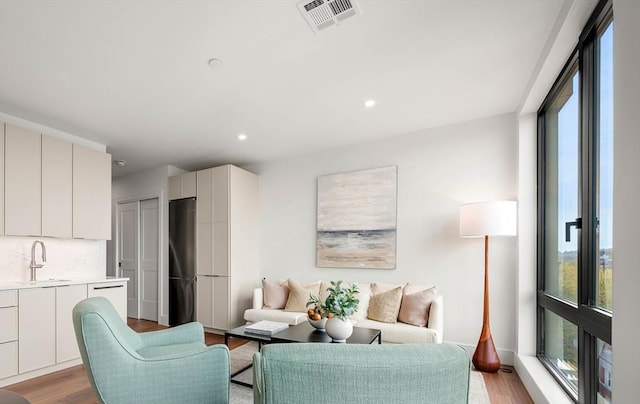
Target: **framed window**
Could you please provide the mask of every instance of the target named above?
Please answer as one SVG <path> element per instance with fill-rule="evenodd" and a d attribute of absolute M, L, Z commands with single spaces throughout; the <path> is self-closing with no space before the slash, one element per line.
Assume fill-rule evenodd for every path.
<path fill-rule="evenodd" d="M 600 2 L 584 29 L 577 47 L 538 111 L 538 248 L 537 347 L 538 357 L 575 401 L 582 403 L 605 403 L 611 401 L 611 340 L 613 255 L 612 244 L 613 145 L 613 20 L 611 0 Z"/>

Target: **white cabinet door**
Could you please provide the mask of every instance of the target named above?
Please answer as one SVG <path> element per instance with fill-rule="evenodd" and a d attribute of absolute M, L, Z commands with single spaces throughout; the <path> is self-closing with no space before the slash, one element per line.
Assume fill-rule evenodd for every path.
<path fill-rule="evenodd" d="M 78 238 L 111 240 L 111 155 L 75 144 L 73 148 L 73 237 Z"/>
<path fill-rule="evenodd" d="M 19 292 L 19 372 L 22 373 L 38 369 L 55 364 L 56 346 L 55 347 L 56 336 L 55 327 L 56 329 L 55 287 L 44 288 L 22 289 Z"/>
<path fill-rule="evenodd" d="M 7 124 L 5 124 L 5 197 L 4 201 L 5 207 L 5 234 L 20 236 L 41 236 L 41 134 Z"/>
<path fill-rule="evenodd" d="M 18 374 L 18 341 L 11 341 L 13 342 L 1 343 L 0 346 L 0 364 L 3 364 L 0 367 L 0 379 L 7 377 L 13 376 Z"/>
<path fill-rule="evenodd" d="M 4 174 L 5 158 L 4 160 L 5 136 L 5 122 L 0 122 L 0 235 L 4 235 Z"/>
<path fill-rule="evenodd" d="M 79 358 L 80 354 L 75 335 L 72 316 L 73 307 L 79 302 L 87 298 L 87 284 L 73 285 L 56 287 L 56 362 L 59 363 Z"/>
<path fill-rule="evenodd" d="M 72 143 L 62 140 L 42 135 L 42 235 L 51 237 L 72 238 Z"/>
<path fill-rule="evenodd" d="M 115 281 L 113 282 L 109 282 L 89 284 L 88 287 L 88 297 L 101 296 L 105 297 L 110 300 L 113 306 L 126 323 L 127 317 L 127 292 L 126 281 Z"/>
<path fill-rule="evenodd" d="M 213 277 L 209 276 L 205 276 L 197 275 L 197 297 L 196 316 L 196 320 L 201 323 L 206 327 L 213 328 Z"/>
<path fill-rule="evenodd" d="M 210 168 L 196 172 L 197 183 L 196 215 L 196 223 L 206 223 L 214 221 L 213 220 L 214 183 L 213 185 L 214 169 Z"/>
<path fill-rule="evenodd" d="M 221 330 L 229 330 L 229 283 L 230 279 L 227 277 L 213 277 L 213 328 Z"/>
<path fill-rule="evenodd" d="M 169 176 L 168 199 L 171 200 L 186 198 L 191 197 L 196 197 L 197 190 L 197 179 L 196 172 L 192 172 L 170 177 Z"/>

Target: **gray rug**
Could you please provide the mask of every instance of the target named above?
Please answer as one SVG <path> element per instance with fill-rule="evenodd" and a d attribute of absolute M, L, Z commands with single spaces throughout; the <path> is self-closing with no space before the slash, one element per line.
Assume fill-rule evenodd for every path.
<path fill-rule="evenodd" d="M 483 378 L 481 372 L 471 371 L 470 381 L 469 404 L 489 404 L 490 402 Z M 257 350 L 257 343 L 250 342 L 235 349 L 231 350 L 231 373 L 232 373 L 251 363 L 253 355 Z M 249 404 L 253 403 L 253 394 L 252 389 L 231 383 L 230 392 L 230 404 Z M 252 383 L 253 377 L 251 368 L 233 378 L 236 380 Z"/>

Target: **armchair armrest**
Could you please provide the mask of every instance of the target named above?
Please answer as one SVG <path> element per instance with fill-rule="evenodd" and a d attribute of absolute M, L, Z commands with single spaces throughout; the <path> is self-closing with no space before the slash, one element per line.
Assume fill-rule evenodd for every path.
<path fill-rule="evenodd" d="M 181 344 L 193 342 L 200 342 L 204 344 L 204 330 L 202 324 L 198 322 L 193 322 L 166 329 L 138 334 L 142 345 L 146 347 L 155 346 Z"/>
<path fill-rule="evenodd" d="M 258 310 L 263 308 L 263 290 L 260 286 L 260 288 L 255 288 L 253 291 L 253 309 L 258 309 Z"/>
<path fill-rule="evenodd" d="M 429 319 L 427 327 L 436 331 L 436 343 L 442 343 L 443 341 L 444 320 L 443 303 L 443 295 L 438 295 L 431 305 L 429 313 Z"/>

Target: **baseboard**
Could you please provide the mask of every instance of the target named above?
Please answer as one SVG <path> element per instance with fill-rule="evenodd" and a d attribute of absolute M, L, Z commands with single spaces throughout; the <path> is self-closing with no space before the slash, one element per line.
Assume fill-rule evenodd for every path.
<path fill-rule="evenodd" d="M 41 376 L 58 371 L 71 367 L 82 364 L 82 360 L 79 358 L 65 362 L 28 372 L 8 377 L 0 380 L 0 387 L 3 387 L 17 383 Z"/>

